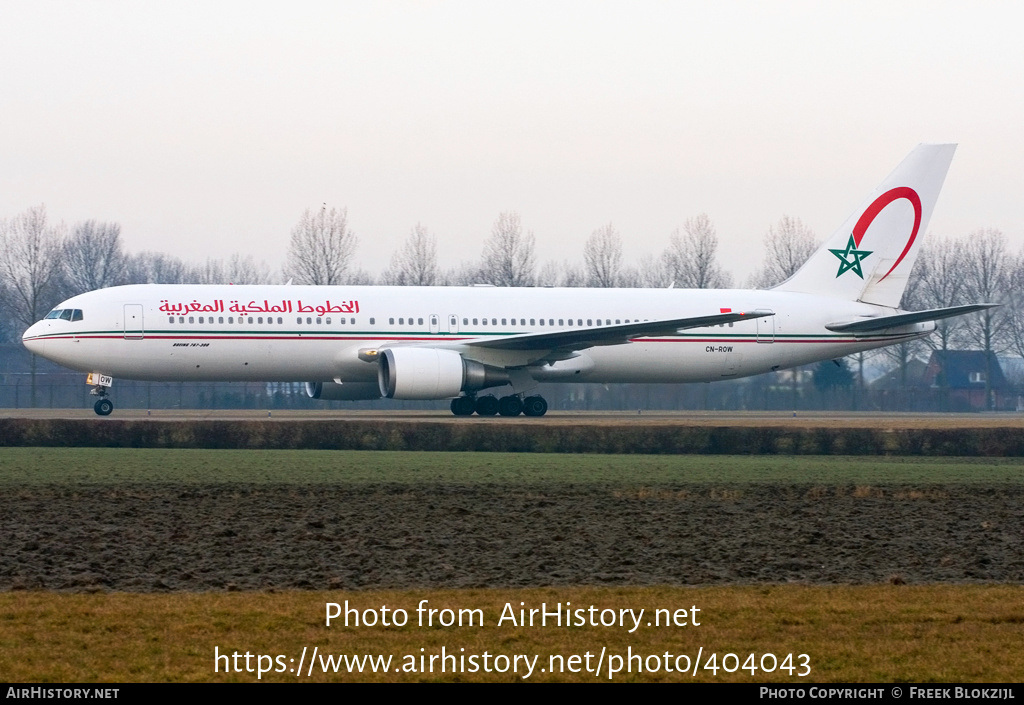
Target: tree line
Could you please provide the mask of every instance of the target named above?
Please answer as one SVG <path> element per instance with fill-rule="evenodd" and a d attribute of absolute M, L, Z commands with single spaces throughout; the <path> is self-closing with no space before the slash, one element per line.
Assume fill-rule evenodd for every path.
<path fill-rule="evenodd" d="M 436 234 L 417 222 L 381 274 L 374 276 L 357 265 L 358 238 L 349 225 L 346 208 L 308 208 L 293 226 L 283 269 L 276 271 L 241 254 L 194 264 L 161 252 L 126 253 L 119 223 L 86 220 L 69 226 L 51 219 L 41 204 L 0 222 L 0 337 L 11 342 L 64 298 L 95 289 L 131 283 L 254 284 L 291 282 L 317 285 L 362 284 L 441 286 L 449 285 L 725 288 L 733 285 L 733 277 L 719 262 L 719 240 L 713 223 L 705 213 L 689 218 L 671 234 L 665 251 L 630 264 L 625 260 L 622 237 L 611 222 L 594 230 L 583 245 L 582 260 L 538 263 L 533 232 L 524 228 L 520 216 L 511 210 L 498 215 L 478 257 L 445 270 L 438 262 Z M 975 302 L 992 302 L 1004 305 L 978 314 L 939 321 L 937 332 L 928 338 L 884 349 L 893 366 L 905 370 L 909 361 L 931 349 L 946 350 L 966 348 L 1024 356 L 1024 252 L 1013 253 L 1000 230 L 979 229 L 956 238 L 926 237 L 901 306 L 914 311 Z M 816 235 L 797 218 L 785 216 L 765 232 L 763 265 L 742 285 L 763 289 L 781 283 L 798 269 L 820 244 Z"/>

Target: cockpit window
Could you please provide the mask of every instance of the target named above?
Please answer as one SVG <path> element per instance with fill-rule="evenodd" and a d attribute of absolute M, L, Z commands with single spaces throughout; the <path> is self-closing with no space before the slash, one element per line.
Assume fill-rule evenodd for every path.
<path fill-rule="evenodd" d="M 80 309 L 54 309 L 45 316 L 45 319 L 59 319 L 73 322 L 83 320 L 83 311 Z"/>

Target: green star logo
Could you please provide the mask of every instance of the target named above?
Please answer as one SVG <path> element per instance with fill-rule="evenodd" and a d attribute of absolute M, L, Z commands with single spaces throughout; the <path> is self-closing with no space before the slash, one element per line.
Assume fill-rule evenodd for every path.
<path fill-rule="evenodd" d="M 861 265 L 861 261 L 868 256 L 874 251 L 857 250 L 853 235 L 851 234 L 848 244 L 845 250 L 829 249 L 840 261 L 839 269 L 836 278 L 848 271 L 853 271 L 862 279 L 864 278 Z"/>

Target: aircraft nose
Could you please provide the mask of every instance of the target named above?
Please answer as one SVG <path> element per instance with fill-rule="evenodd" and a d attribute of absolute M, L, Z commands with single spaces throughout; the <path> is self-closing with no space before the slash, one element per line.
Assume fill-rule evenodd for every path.
<path fill-rule="evenodd" d="M 32 353 L 39 353 L 39 342 L 38 337 L 40 330 L 40 323 L 37 323 L 31 326 L 23 333 L 22 338 L 23 345 Z"/>

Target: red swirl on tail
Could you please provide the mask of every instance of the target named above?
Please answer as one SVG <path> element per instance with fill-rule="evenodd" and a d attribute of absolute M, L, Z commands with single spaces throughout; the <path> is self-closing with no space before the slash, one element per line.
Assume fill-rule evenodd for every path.
<path fill-rule="evenodd" d="M 852 233 L 856 246 L 860 247 L 861 241 L 868 228 L 880 212 L 891 203 L 902 198 L 908 199 L 914 208 L 915 216 L 913 229 L 903 250 L 892 267 L 878 280 L 883 281 L 901 262 L 912 246 L 918 234 L 922 218 L 922 207 L 919 195 L 910 187 L 897 187 L 879 196 L 864 212 L 856 224 Z"/>

